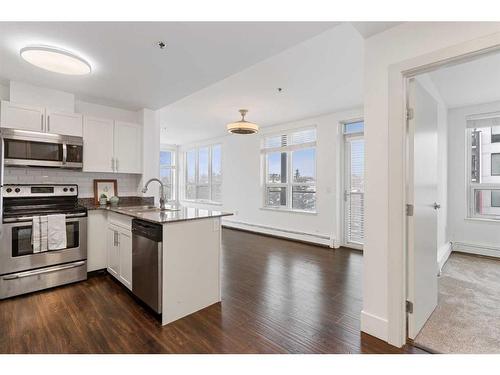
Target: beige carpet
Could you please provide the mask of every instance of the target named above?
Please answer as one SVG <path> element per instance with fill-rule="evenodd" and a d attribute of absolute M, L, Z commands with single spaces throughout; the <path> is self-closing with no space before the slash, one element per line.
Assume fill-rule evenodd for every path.
<path fill-rule="evenodd" d="M 438 306 L 416 338 L 414 343 L 435 352 L 444 353 L 500 353 L 500 260 L 492 259 L 457 253 L 452 253 L 444 268 L 438 280 L 439 289 Z"/>

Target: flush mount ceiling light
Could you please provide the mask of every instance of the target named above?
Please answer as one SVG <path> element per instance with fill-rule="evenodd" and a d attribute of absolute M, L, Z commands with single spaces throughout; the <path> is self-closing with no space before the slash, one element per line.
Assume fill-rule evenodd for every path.
<path fill-rule="evenodd" d="M 248 110 L 244 109 L 240 109 L 239 111 L 242 117 L 241 121 L 231 123 L 227 125 L 227 129 L 229 133 L 238 134 L 253 134 L 258 132 L 259 128 L 260 127 L 256 124 L 252 123 L 245 120 L 245 115 L 247 114 Z"/>
<path fill-rule="evenodd" d="M 91 73 L 91 66 L 87 61 L 71 52 L 55 47 L 39 45 L 40 46 L 28 46 L 21 49 L 20 52 L 21 57 L 26 61 L 40 68 L 53 72 L 69 75 L 83 75 Z"/>

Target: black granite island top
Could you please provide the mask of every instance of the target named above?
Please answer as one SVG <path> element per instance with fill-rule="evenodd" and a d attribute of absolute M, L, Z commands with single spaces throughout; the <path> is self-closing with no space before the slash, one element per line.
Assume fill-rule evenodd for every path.
<path fill-rule="evenodd" d="M 227 216 L 234 215 L 231 213 L 223 212 L 216 210 L 210 210 L 184 206 L 170 206 L 170 210 L 162 211 L 154 205 L 154 198 L 150 197 L 120 197 L 120 201 L 118 205 L 114 206 L 109 205 L 103 206 L 95 203 L 94 199 L 90 198 L 83 198 L 79 199 L 79 204 L 85 207 L 89 210 L 104 210 L 113 212 L 159 224 L 163 224 L 171 222 L 175 222 Z"/>
<path fill-rule="evenodd" d="M 143 209 L 135 207 L 117 206 L 119 207 L 112 207 L 106 208 L 110 211 L 129 216 L 135 218 L 159 224 L 164 224 L 174 222 L 205 219 L 208 218 L 229 216 L 234 214 L 220 211 L 203 209 L 191 207 L 183 206 L 172 207 L 168 210 L 162 211 L 158 208 L 145 208 Z"/>

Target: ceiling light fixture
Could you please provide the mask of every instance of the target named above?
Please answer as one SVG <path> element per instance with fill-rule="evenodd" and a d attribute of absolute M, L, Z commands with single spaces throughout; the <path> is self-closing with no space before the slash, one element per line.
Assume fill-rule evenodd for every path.
<path fill-rule="evenodd" d="M 259 128 L 257 124 L 249 122 L 245 120 L 245 115 L 247 114 L 248 110 L 244 109 L 240 109 L 239 111 L 242 117 L 241 121 L 231 123 L 227 125 L 227 129 L 229 133 L 238 134 L 253 134 L 258 132 Z"/>
<path fill-rule="evenodd" d="M 87 61 L 71 52 L 55 47 L 40 45 L 36 46 L 28 46 L 21 49 L 20 52 L 21 57 L 26 61 L 40 68 L 53 72 L 69 75 L 83 75 L 91 73 L 91 66 Z"/>

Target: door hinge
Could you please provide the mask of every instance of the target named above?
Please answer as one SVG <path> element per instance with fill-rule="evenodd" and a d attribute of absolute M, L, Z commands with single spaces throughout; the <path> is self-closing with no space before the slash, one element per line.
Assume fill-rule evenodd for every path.
<path fill-rule="evenodd" d="M 413 312 L 413 302 L 407 300 L 406 303 L 406 312 L 412 314 Z"/>
<path fill-rule="evenodd" d="M 413 216 L 414 212 L 414 208 L 413 204 L 406 204 L 406 216 Z"/>
<path fill-rule="evenodd" d="M 406 119 L 409 120 L 413 119 L 414 117 L 414 112 L 413 108 L 407 108 L 406 113 Z"/>

